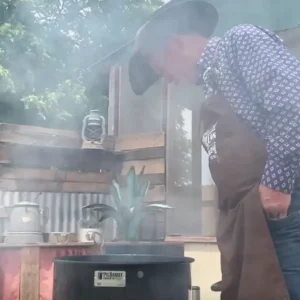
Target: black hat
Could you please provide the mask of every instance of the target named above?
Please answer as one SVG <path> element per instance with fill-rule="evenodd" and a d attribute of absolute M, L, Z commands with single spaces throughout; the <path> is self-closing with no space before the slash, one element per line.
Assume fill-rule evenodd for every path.
<path fill-rule="evenodd" d="M 146 26 L 154 24 L 159 20 L 163 20 L 167 19 L 172 21 L 171 26 L 176 26 L 180 27 L 180 23 L 183 19 L 188 25 L 186 26 L 194 27 L 199 24 L 199 30 L 205 37 L 209 38 L 213 33 L 218 22 L 218 13 L 214 6 L 207 2 L 199 0 L 172 0 L 153 13 L 149 21 L 143 26 L 141 30 Z M 137 48 L 129 61 L 129 78 L 132 89 L 136 95 L 140 95 L 144 94 L 146 90 L 156 82 L 160 77 L 151 67 L 148 63 L 147 58 Z"/>

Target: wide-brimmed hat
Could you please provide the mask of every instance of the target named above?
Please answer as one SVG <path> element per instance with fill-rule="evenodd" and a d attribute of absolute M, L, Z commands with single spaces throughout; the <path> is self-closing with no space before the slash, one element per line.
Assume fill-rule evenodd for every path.
<path fill-rule="evenodd" d="M 193 21 L 192 18 L 200 18 L 196 20 L 201 20 L 201 24 L 205 24 L 205 33 L 206 37 L 210 37 L 213 33 L 218 22 L 218 13 L 215 7 L 211 4 L 205 1 L 197 0 L 172 0 L 154 12 L 147 23 L 143 27 L 147 26 L 152 23 L 164 20 L 164 18 L 172 19 L 172 25 L 176 24 L 177 21 L 188 20 L 192 25 Z M 136 95 L 141 95 L 161 77 L 152 69 L 143 53 L 139 51 L 139 47 L 137 46 L 129 61 L 129 78 L 132 89 Z"/>

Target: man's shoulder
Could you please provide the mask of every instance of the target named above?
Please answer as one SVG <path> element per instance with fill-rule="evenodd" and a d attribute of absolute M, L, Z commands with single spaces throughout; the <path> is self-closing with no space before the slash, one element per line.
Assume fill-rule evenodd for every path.
<path fill-rule="evenodd" d="M 281 42 L 281 39 L 273 32 L 267 29 L 263 28 L 262 27 L 250 24 L 242 24 L 235 26 L 228 31 L 227 31 L 223 37 L 223 40 L 227 42 L 235 43 L 239 41 L 244 41 L 248 39 L 249 41 L 253 41 L 257 40 L 258 41 L 264 39 L 270 39 L 270 38 L 277 42 Z"/>
<path fill-rule="evenodd" d="M 256 33 L 260 32 L 261 28 L 252 24 L 241 24 L 233 27 L 225 33 L 224 37 L 227 36 L 239 36 L 251 33 Z"/>

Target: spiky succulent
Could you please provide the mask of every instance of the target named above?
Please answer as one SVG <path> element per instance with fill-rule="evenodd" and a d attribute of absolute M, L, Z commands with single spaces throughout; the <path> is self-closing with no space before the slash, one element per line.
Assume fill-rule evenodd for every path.
<path fill-rule="evenodd" d="M 98 220 L 97 219 L 95 220 L 83 220 L 83 219 L 79 221 L 79 227 L 82 228 L 100 228 L 100 224 Z"/>
<path fill-rule="evenodd" d="M 82 208 L 90 208 L 101 213 L 101 216 L 98 223 L 102 223 L 105 219 L 113 218 L 117 223 L 118 237 L 122 240 L 138 240 L 140 224 L 147 215 L 155 214 L 159 211 L 163 211 L 173 207 L 163 204 L 150 204 L 144 202 L 151 183 L 143 176 L 145 167 L 141 171 L 138 175 L 137 175 L 134 167 L 131 167 L 127 175 L 127 185 L 121 187 L 114 179 L 111 186 L 111 194 L 114 201 L 115 207 L 105 204 L 94 204 L 88 205 Z"/>

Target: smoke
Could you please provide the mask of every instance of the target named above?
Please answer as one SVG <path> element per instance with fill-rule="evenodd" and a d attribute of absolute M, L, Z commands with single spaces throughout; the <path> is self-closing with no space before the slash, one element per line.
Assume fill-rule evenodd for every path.
<path fill-rule="evenodd" d="M 87 71 L 88 66 L 122 45 L 134 36 L 135 32 L 152 10 L 162 3 L 158 0 L 138 1 L 115 0 L 107 1 L 79 0 L 75 1 L 67 0 L 36 0 L 16 0 L 14 1 L 3 1 L 0 5 L 0 87 L 1 99 L 10 105 L 16 107 L 24 105 L 24 109 L 30 112 L 25 123 L 33 123 L 35 118 L 36 123 L 50 127 L 74 127 L 76 122 L 81 127 L 81 120 L 90 108 L 97 108 L 106 113 L 108 104 L 108 77 L 109 67 L 102 69 L 95 68 L 91 71 Z M 20 122 L 20 118 L 16 120 L 6 120 L 12 122 Z"/>

